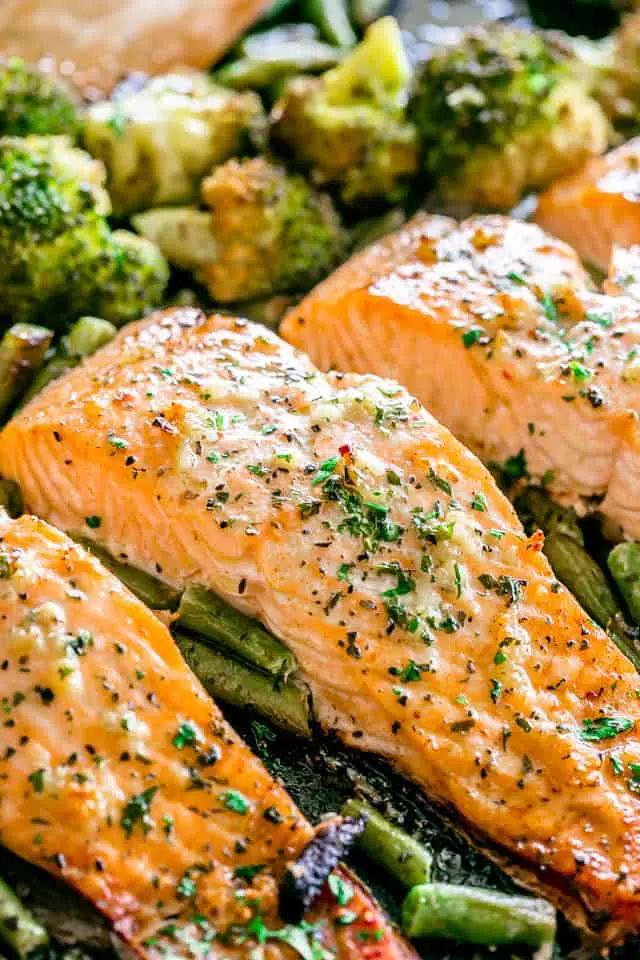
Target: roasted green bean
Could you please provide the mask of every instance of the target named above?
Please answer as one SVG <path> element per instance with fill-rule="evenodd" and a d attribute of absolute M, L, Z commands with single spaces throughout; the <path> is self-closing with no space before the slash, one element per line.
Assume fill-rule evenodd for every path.
<path fill-rule="evenodd" d="M 632 542 L 625 542 L 617 545 L 609 554 L 607 561 L 609 570 L 626 604 L 634 624 L 640 626 L 640 543 Z"/>
<path fill-rule="evenodd" d="M 438 883 L 415 886 L 405 898 L 402 909 L 402 923 L 404 931 L 410 938 L 445 938 L 482 945 L 522 945 L 538 947 L 554 942 L 556 927 L 555 909 L 546 901 L 531 897 L 515 896 L 484 889 Z"/>
<path fill-rule="evenodd" d="M 310 694 L 306 686 L 294 678 L 279 680 L 251 668 L 215 649 L 180 631 L 175 631 L 175 637 L 184 659 L 213 697 L 238 707 L 249 707 L 267 720 L 287 731 L 297 735 L 307 737 L 311 735 L 311 719 Z"/>
<path fill-rule="evenodd" d="M 432 854 L 426 847 L 398 827 L 387 820 L 371 805 L 356 798 L 347 800 L 341 810 L 342 815 L 358 818 L 364 815 L 368 818 L 366 826 L 356 843 L 370 859 L 407 887 L 428 883 L 430 879 L 432 862 Z"/>
<path fill-rule="evenodd" d="M 357 42 L 357 38 L 349 19 L 347 8 L 345 0 L 301 0 L 301 8 L 304 17 L 317 26 L 322 36 L 330 43 L 340 47 L 351 47 Z"/>
<path fill-rule="evenodd" d="M 92 553 L 112 572 L 118 577 L 125 586 L 147 606 L 156 610 L 176 610 L 180 601 L 180 591 L 174 589 L 149 574 L 122 561 L 117 560 L 106 550 L 88 538 L 74 536 L 75 540 Z"/>
<path fill-rule="evenodd" d="M 212 592 L 200 587 L 188 587 L 184 592 L 179 603 L 177 625 L 211 642 L 251 665 L 273 676 L 285 678 L 296 669 L 296 660 L 287 648 L 257 622 L 231 607 Z"/>
<path fill-rule="evenodd" d="M 44 362 L 53 336 L 52 331 L 40 326 L 23 323 L 18 323 L 8 329 L 0 341 L 0 417 L 4 415 L 15 401 L 30 383 Z"/>

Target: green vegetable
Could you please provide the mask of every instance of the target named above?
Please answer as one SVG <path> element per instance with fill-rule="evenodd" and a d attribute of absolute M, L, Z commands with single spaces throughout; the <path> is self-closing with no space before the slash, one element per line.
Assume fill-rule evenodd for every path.
<path fill-rule="evenodd" d="M 544 551 L 558 579 L 572 592 L 589 615 L 602 626 L 606 627 L 610 621 L 620 610 L 618 603 L 601 568 L 581 546 L 572 538 L 562 533 L 550 533 L 545 537 Z"/>
<path fill-rule="evenodd" d="M 83 357 L 89 356 L 102 346 L 111 341 L 117 332 L 115 325 L 100 318 L 87 316 L 79 319 L 70 329 L 69 333 L 60 339 L 54 355 L 38 373 L 28 389 L 20 399 L 20 406 L 24 405 L 41 391 L 46 385 L 77 365 Z"/>
<path fill-rule="evenodd" d="M 580 547 L 584 547 L 584 537 L 575 512 L 572 508 L 566 508 L 558 505 L 540 488 L 529 486 L 517 498 L 515 502 L 516 509 L 528 532 L 532 532 L 536 528 L 541 528 L 546 534 L 558 532 L 574 540 Z"/>
<path fill-rule="evenodd" d="M 385 236 L 399 229 L 406 221 L 406 215 L 403 209 L 399 207 L 395 207 L 381 215 L 363 219 L 357 222 L 351 231 L 351 252 L 356 252 L 376 242 Z"/>
<path fill-rule="evenodd" d="M 0 342 L 0 417 L 4 416 L 15 400 L 29 384 L 43 364 L 53 336 L 52 331 L 45 328 L 24 323 L 17 323 L 6 331 Z"/>
<path fill-rule="evenodd" d="M 69 89 L 52 73 L 27 64 L 20 57 L 12 56 L 0 59 L 0 136 L 16 136 L 65 134 L 75 138 L 79 127 L 78 105 Z"/>
<path fill-rule="evenodd" d="M 389 0 L 351 0 L 351 15 L 352 19 L 357 26 L 361 28 L 366 28 L 374 22 L 382 17 L 387 13 L 390 6 Z"/>
<path fill-rule="evenodd" d="M 618 544 L 609 554 L 607 561 L 608 568 L 626 604 L 632 619 L 635 624 L 640 626 L 640 543 L 627 542 Z"/>
<path fill-rule="evenodd" d="M 0 507 L 6 510 L 10 517 L 14 518 L 19 516 L 24 511 L 24 506 L 22 496 L 20 489 L 16 483 L 0 476 Z"/>
<path fill-rule="evenodd" d="M 168 74 L 150 79 L 142 89 L 114 101 L 100 101 L 89 107 L 84 119 L 84 144 L 90 153 L 104 162 L 108 175 L 108 186 L 115 213 L 121 215 L 166 204 L 185 204 L 197 200 L 200 181 L 216 165 L 248 150 L 264 128 L 265 115 L 257 93 L 236 93 L 222 87 L 206 74 L 193 72 Z"/>
<path fill-rule="evenodd" d="M 340 47 L 351 47 L 358 41 L 350 22 L 345 0 L 301 0 L 301 10 L 304 17 L 316 25 L 325 39 L 330 43 Z"/>
<path fill-rule="evenodd" d="M 442 938 L 492 946 L 520 944 L 536 948 L 553 942 L 556 930 L 555 910 L 547 901 L 528 897 L 514 896 L 493 891 L 463 886 L 434 883 L 414 887 L 408 894 L 402 906 L 402 924 L 404 932 L 411 938 Z"/>
<path fill-rule="evenodd" d="M 248 663 L 273 676 L 285 678 L 296 669 L 296 660 L 287 648 L 257 622 L 231 607 L 212 592 L 200 587 L 191 586 L 184 591 L 179 604 L 177 626 L 195 633 Z"/>
<path fill-rule="evenodd" d="M 603 716 L 584 719 L 582 725 L 583 729 L 580 733 L 580 739 L 586 742 L 599 742 L 603 740 L 611 739 L 631 730 L 634 728 L 634 721 L 623 717 Z"/>
<path fill-rule="evenodd" d="M 149 574 L 113 557 L 110 553 L 98 544 L 88 538 L 76 536 L 75 541 L 97 557 L 105 567 L 115 574 L 126 587 L 147 606 L 155 610 L 177 610 L 180 600 L 180 591 L 174 589 Z M 96 517 L 87 518 L 88 526 L 95 528 L 100 525 L 95 523 Z"/>
<path fill-rule="evenodd" d="M 195 271 L 196 278 L 207 286 L 213 299 L 225 303 L 289 292 L 304 292 L 329 273 L 342 258 L 346 245 L 345 233 L 330 198 L 314 190 L 300 175 L 288 174 L 285 168 L 261 158 L 243 161 L 233 160 L 217 168 L 202 184 L 202 195 L 208 211 L 185 208 L 157 208 L 134 217 L 134 224 L 141 233 L 157 243 L 172 263 L 181 268 Z"/>
<path fill-rule="evenodd" d="M 416 128 L 407 121 L 405 107 L 411 73 L 398 23 L 388 16 L 376 22 L 368 29 L 362 42 L 345 57 L 340 65 L 318 77 L 296 77 L 287 84 L 271 115 L 271 137 L 275 146 L 282 149 L 297 166 L 309 172 L 314 183 L 330 185 L 338 191 L 342 200 L 347 204 L 364 203 L 374 200 L 391 205 L 402 200 L 418 167 L 418 141 Z"/>
<path fill-rule="evenodd" d="M 252 709 L 275 725 L 295 735 L 307 737 L 311 736 L 311 713 L 309 689 L 293 677 L 285 681 L 279 680 L 253 669 L 184 633 L 176 631 L 175 635 L 176 641 L 186 662 L 213 697 L 235 706 Z"/>
<path fill-rule="evenodd" d="M 286 77 L 298 74 L 322 72 L 340 62 L 342 54 L 339 49 L 317 40 L 309 39 L 296 40 L 288 39 L 280 39 L 277 43 L 272 39 L 262 47 L 252 45 L 253 53 L 225 65 L 218 70 L 216 76 L 217 81 L 223 85 L 237 90 L 258 89 L 267 88 Z"/>
<path fill-rule="evenodd" d="M 45 930 L 6 883 L 0 878 L 0 940 L 22 960 L 26 959 L 36 948 L 45 946 L 48 942 L 48 936 Z"/>
<path fill-rule="evenodd" d="M 140 316 L 161 302 L 168 276 L 168 267 L 158 251 L 149 244 L 124 231 L 112 232 L 106 220 L 111 204 L 103 186 L 104 174 L 103 166 L 84 152 L 73 147 L 65 137 L 0 138 L 0 317 L 34 323 L 43 319 L 61 329 L 82 314 L 95 314 L 119 324 Z"/>
<path fill-rule="evenodd" d="M 422 64 L 409 106 L 409 117 L 418 127 L 422 139 L 424 172 L 435 181 L 439 193 L 448 201 L 476 208 L 511 209 L 527 191 L 541 189 L 556 178 L 579 168 L 590 156 L 603 152 L 607 144 L 608 128 L 605 114 L 590 93 L 590 85 L 582 76 L 584 70 L 568 45 L 557 37 L 501 24 L 466 30 L 459 42 L 437 51 Z"/>
<path fill-rule="evenodd" d="M 380 815 L 377 810 L 367 803 L 358 799 L 350 799 L 342 806 L 341 813 L 346 816 L 358 818 L 364 815 L 368 818 L 363 832 L 358 838 L 357 843 L 372 861 L 378 865 L 404 885 L 408 887 L 430 882 L 432 855 L 430 851 L 420 843 Z"/>

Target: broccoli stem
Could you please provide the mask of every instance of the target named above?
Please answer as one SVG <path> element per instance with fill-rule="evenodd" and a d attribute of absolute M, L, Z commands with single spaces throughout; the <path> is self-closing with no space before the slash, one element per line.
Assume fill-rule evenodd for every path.
<path fill-rule="evenodd" d="M 350 47 L 356 44 L 357 38 L 349 19 L 345 0 L 302 0 L 301 6 L 303 16 L 318 27 L 322 36 L 330 43 L 340 47 Z"/>
<path fill-rule="evenodd" d="M 25 393 L 20 400 L 19 407 L 24 406 L 48 384 L 79 363 L 82 358 L 89 356 L 114 338 L 117 330 L 113 324 L 100 318 L 86 316 L 79 319 L 71 328 L 67 336 L 62 337 L 53 357 L 38 373 Z"/>
<path fill-rule="evenodd" d="M 176 631 L 174 635 L 179 648 L 186 662 L 212 696 L 234 706 L 253 709 L 268 721 L 289 732 L 299 736 L 307 737 L 311 736 L 311 711 L 309 689 L 294 678 L 284 681 L 279 681 L 244 664 L 184 633 Z"/>
<path fill-rule="evenodd" d="M 14 400 L 18 397 L 31 381 L 44 362 L 47 351 L 53 337 L 52 331 L 40 326 L 23 323 L 17 323 L 8 329 L 0 342 L 0 417 L 4 416 Z"/>
<path fill-rule="evenodd" d="M 609 554 L 607 561 L 608 568 L 626 604 L 634 624 L 640 627 L 640 543 L 633 542 L 619 543 Z"/>
<path fill-rule="evenodd" d="M 415 886 L 405 898 L 402 908 L 402 924 L 404 932 L 411 938 L 442 938 L 483 945 L 524 945 L 537 948 L 554 942 L 556 927 L 555 909 L 546 900 L 529 897 L 515 896 L 489 890 L 438 883 Z"/>
<path fill-rule="evenodd" d="M 18 956 L 19 960 L 23 960 L 37 948 L 46 945 L 48 941 L 48 934 L 4 880 L 0 879 L 0 939 Z"/>
<path fill-rule="evenodd" d="M 341 52 L 338 48 L 316 40 L 283 41 L 278 44 L 273 43 L 262 51 L 255 50 L 251 56 L 243 57 L 224 66 L 217 71 L 215 79 L 222 85 L 236 90 L 261 89 L 268 87 L 285 77 L 300 74 L 321 72 L 335 66 L 342 58 Z"/>
<path fill-rule="evenodd" d="M 341 810 L 343 815 L 357 819 L 364 815 L 367 819 L 366 827 L 357 840 L 357 844 L 370 859 L 405 886 L 410 887 L 429 882 L 433 858 L 431 852 L 415 839 L 387 820 L 371 805 L 361 800 L 353 798 L 346 801 Z"/>
<path fill-rule="evenodd" d="M 351 18 L 357 26 L 363 29 L 382 17 L 388 12 L 390 5 L 389 0 L 352 0 L 351 5 Z"/>
<path fill-rule="evenodd" d="M 212 592 L 200 587 L 190 586 L 183 592 L 178 609 L 177 625 L 197 634 L 233 655 L 272 676 L 286 679 L 296 668 L 296 660 L 289 650 L 258 623 L 228 605 Z"/>

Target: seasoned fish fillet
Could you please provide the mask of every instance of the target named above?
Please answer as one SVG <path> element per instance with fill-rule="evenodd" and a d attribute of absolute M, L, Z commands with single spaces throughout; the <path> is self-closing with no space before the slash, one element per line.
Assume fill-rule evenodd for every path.
<path fill-rule="evenodd" d="M 485 468 L 396 383 L 372 377 L 320 374 L 308 360 L 261 326 L 184 309 L 157 314 L 122 331 L 116 340 L 45 391 L 0 433 L 0 468 L 21 485 L 27 506 L 63 529 L 95 538 L 114 554 L 178 587 L 193 583 L 212 589 L 243 611 L 259 617 L 294 653 L 312 692 L 317 720 L 351 745 L 383 755 L 431 796 L 452 808 L 476 836 L 510 859 L 512 871 L 540 889 L 577 921 L 596 927 L 610 941 L 640 929 L 640 799 L 635 778 L 640 762 L 640 680 L 630 664 L 554 578 L 536 537 L 527 540 L 508 500 L 499 492 Z"/>
<path fill-rule="evenodd" d="M 640 320 L 638 304 L 631 296 L 610 296 L 595 291 L 573 250 L 532 224 L 495 216 L 472 218 L 460 224 L 446 218 L 422 216 L 347 262 L 288 314 L 280 331 L 287 340 L 307 351 L 320 368 L 365 372 L 396 378 L 420 398 L 425 407 L 486 462 L 506 463 L 510 477 L 525 476 L 545 485 L 557 500 L 575 506 L 580 514 L 598 509 L 614 538 L 640 539 Z"/>
<path fill-rule="evenodd" d="M 604 156 L 592 159 L 579 171 L 558 180 L 539 197 L 536 220 L 541 227 L 572 246 L 583 260 L 606 273 L 614 245 L 625 247 L 640 243 L 640 138 L 635 138 Z"/>
<path fill-rule="evenodd" d="M 34 517 L 12 521 L 0 514 L 0 654 L 4 719 L 0 736 L 0 841 L 24 858 L 63 878 L 96 905 L 139 956 L 147 958 L 241 958 L 253 956 L 259 941 L 265 943 L 267 958 L 294 958 L 293 944 L 301 937 L 310 952 L 314 940 L 339 958 L 388 958 L 409 960 L 416 955 L 396 934 L 366 891 L 339 866 L 336 872 L 354 896 L 341 897 L 342 907 L 327 888 L 307 919 L 317 925 L 314 933 L 286 926 L 278 919 L 278 886 L 288 860 L 295 860 L 315 834 L 287 795 L 237 737 L 184 664 L 167 629 L 107 571 L 68 538 Z"/>

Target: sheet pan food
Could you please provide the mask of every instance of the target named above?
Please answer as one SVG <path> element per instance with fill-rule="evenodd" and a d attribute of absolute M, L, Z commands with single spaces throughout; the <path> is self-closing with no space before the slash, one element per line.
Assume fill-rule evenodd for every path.
<path fill-rule="evenodd" d="M 640 947 L 640 534 L 637 517 L 640 242 L 640 10 L 630 3 L 439 4 L 391 10 L 383 0 L 281 0 L 270 5 L 129 5 L 108 11 L 16 4 L 0 13 L 0 624 L 0 951 L 15 960 L 173 960 L 411 960 L 632 960 Z"/>

